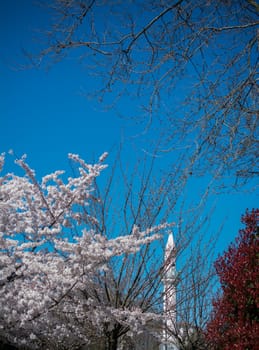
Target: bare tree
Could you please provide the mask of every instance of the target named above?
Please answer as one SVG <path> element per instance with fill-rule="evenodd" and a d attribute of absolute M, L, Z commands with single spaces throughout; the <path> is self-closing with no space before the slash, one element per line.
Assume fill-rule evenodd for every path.
<path fill-rule="evenodd" d="M 214 294 L 214 289 L 216 284 L 215 273 L 213 267 L 213 250 L 215 246 L 215 237 L 206 244 L 199 244 L 195 246 L 194 251 L 190 253 L 190 260 L 179 274 L 179 281 L 177 285 L 177 323 L 173 335 L 180 350 L 208 349 L 208 345 L 205 339 L 204 332 L 205 327 L 209 319 L 212 297 Z"/>
<path fill-rule="evenodd" d="M 198 174 L 221 168 L 223 173 L 230 172 L 241 178 L 249 178 L 259 175 L 256 162 L 258 142 L 256 133 L 258 129 L 258 48 L 259 4 L 252 0 L 219 1 L 215 2 L 198 0 L 194 2 L 181 0 L 167 1 L 160 0 L 140 2 L 134 1 L 58 0 L 49 2 L 54 24 L 43 37 L 45 44 L 34 62 L 39 65 L 48 57 L 47 63 L 62 59 L 74 49 L 84 64 L 92 67 L 93 74 L 101 78 L 101 88 L 96 94 L 101 99 L 111 92 L 111 96 L 120 97 L 129 94 L 137 97 L 137 104 L 142 106 L 135 117 L 144 121 L 148 130 L 159 127 L 163 140 L 161 151 L 178 151 L 185 154 L 190 170 Z"/>

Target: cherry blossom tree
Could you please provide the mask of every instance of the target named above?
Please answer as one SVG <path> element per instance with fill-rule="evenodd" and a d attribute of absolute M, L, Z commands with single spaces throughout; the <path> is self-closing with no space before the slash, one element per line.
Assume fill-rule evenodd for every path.
<path fill-rule="evenodd" d="M 259 252 L 259 239 L 258 235 L 259 215 L 259 209 L 255 209 L 243 215 L 242 220 L 246 227 L 240 231 L 235 243 L 231 244 L 228 250 L 217 260 L 215 265 L 220 282 L 222 290 L 220 294 L 214 301 L 213 305 L 214 309 L 210 321 L 207 326 L 207 336 L 211 343 L 211 349 L 219 349 L 256 350 L 258 346 L 259 322 L 259 306 L 258 302 L 259 284 L 259 262 L 258 258 Z"/>
<path fill-rule="evenodd" d="M 125 309 L 113 307 L 101 298 L 100 283 L 101 276 L 106 281 L 106 276 L 109 272 L 109 261 L 123 255 L 129 256 L 160 237 L 157 233 L 168 227 L 167 223 L 142 231 L 134 224 L 129 235 L 118 236 L 112 239 L 92 230 L 88 224 L 97 224 L 97 219 L 87 213 L 86 208 L 94 201 L 99 201 L 92 196 L 94 181 L 105 167 L 102 163 L 106 155 L 102 156 L 97 164 L 91 165 L 87 164 L 76 155 L 69 154 L 69 158 L 79 166 L 78 176 L 70 177 L 64 182 L 64 172 L 58 171 L 43 177 L 39 183 L 34 172 L 27 164 L 24 157 L 16 162 L 25 172 L 25 176 L 19 176 L 9 173 L 1 177 L 0 206 L 0 221 L 1 239 L 0 262 L 1 269 L 0 282 L 0 302 L 1 306 L 0 325 L 0 339 L 13 344 L 23 345 L 34 349 L 42 347 L 52 349 L 59 348 L 74 349 L 90 342 L 95 337 L 108 331 L 102 328 L 105 324 L 113 330 L 113 324 L 123 324 L 130 331 L 139 330 L 148 320 L 156 318 L 155 314 L 147 312 L 136 305 L 125 305 Z M 110 349 L 116 349 L 117 344 L 110 344 Z M 1 166 L 5 156 L 1 155 Z"/>
<path fill-rule="evenodd" d="M 152 342 L 157 344 L 161 341 L 164 319 L 169 316 L 162 313 L 164 296 L 163 279 L 171 263 L 163 261 L 165 239 L 164 234 L 172 229 L 172 218 L 176 219 L 178 227 L 175 236 L 178 262 L 182 266 L 177 276 L 177 306 L 179 323 L 195 325 L 196 329 L 202 328 L 207 314 L 207 305 L 211 295 L 213 276 L 208 264 L 214 246 L 210 244 L 208 249 L 202 244 L 203 232 L 207 234 L 208 217 L 201 218 L 208 192 L 200 199 L 196 210 L 188 207 L 189 217 L 183 209 L 177 211 L 177 201 L 185 185 L 185 177 L 175 169 L 174 182 L 171 176 L 153 177 L 154 159 L 149 165 L 139 161 L 130 176 L 119 156 L 112 166 L 105 170 L 107 181 L 99 181 L 99 175 L 106 167 L 103 163 L 106 155 L 102 156 L 97 164 L 89 165 L 76 155 L 70 154 L 73 176 L 67 177 L 63 170 L 45 176 L 39 181 L 35 173 L 28 165 L 25 158 L 16 161 L 25 173 L 22 177 L 9 172 L 1 177 L 0 210 L 1 247 L 0 254 L 1 271 L 0 280 L 0 341 L 29 348 L 64 349 L 77 349 L 83 346 L 109 350 L 134 348 L 134 342 L 146 337 L 145 344 Z M 197 248 L 204 248 L 203 255 Z"/>

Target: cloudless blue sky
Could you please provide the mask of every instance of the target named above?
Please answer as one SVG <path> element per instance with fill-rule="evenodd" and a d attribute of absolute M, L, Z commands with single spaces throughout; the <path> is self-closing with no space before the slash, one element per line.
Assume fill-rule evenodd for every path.
<path fill-rule="evenodd" d="M 0 1 L 0 128 L 1 132 L 0 141 L 0 153 L 13 149 L 18 155 L 27 154 L 29 163 L 40 176 L 58 169 L 63 169 L 68 166 L 67 157 L 68 152 L 79 154 L 88 161 L 92 161 L 105 151 L 111 152 L 121 141 L 125 141 L 129 146 L 127 154 L 129 163 L 133 163 L 143 151 L 144 145 L 144 139 L 139 138 L 134 144 L 131 137 L 139 133 L 139 126 L 125 119 L 120 119 L 114 110 L 105 111 L 95 103 L 85 97 L 83 92 L 95 86 L 96 82 L 87 73 L 78 61 L 70 59 L 64 60 L 48 69 L 21 69 L 22 64 L 28 63 L 23 55 L 22 48 L 28 49 L 37 47 L 37 41 L 34 41 L 34 30 L 47 26 L 48 16 L 38 7 L 34 6 L 34 0 Z M 224 249 L 240 228 L 240 215 L 248 208 L 257 207 L 257 193 L 237 193 L 218 195 L 218 202 L 213 221 L 218 223 L 227 217 L 223 231 L 219 249 Z M 132 108 L 131 101 L 125 100 L 125 109 Z M 195 195 L 197 188 L 189 193 L 190 197 Z"/>
<path fill-rule="evenodd" d="M 50 70 L 24 69 L 19 70 L 20 65 L 29 63 L 22 54 L 22 48 L 30 49 L 32 44 L 35 29 L 39 29 L 42 9 L 32 6 L 33 1 L 27 1 L 1 2 L 1 60 L 0 64 L 1 84 L 1 149 L 6 151 L 10 148 L 19 154 L 28 153 L 30 163 L 41 171 L 54 169 L 65 161 L 68 152 L 75 152 L 90 158 L 110 149 L 120 139 L 122 131 L 120 123 L 114 114 L 95 110 L 90 102 L 82 93 L 82 88 L 88 84 L 81 67 L 75 62 L 61 62 Z M 89 84 L 93 84 L 92 80 Z"/>

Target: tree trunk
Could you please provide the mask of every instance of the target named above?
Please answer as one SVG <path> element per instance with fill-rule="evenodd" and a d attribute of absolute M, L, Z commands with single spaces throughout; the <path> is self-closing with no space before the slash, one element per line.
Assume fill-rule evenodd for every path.
<path fill-rule="evenodd" d="M 118 329 L 114 328 L 116 329 L 114 329 L 108 334 L 106 346 L 106 350 L 117 350 L 118 344 Z"/>

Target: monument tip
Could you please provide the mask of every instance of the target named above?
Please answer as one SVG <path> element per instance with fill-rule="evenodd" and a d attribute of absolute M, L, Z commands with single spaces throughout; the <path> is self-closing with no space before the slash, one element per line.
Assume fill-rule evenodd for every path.
<path fill-rule="evenodd" d="M 175 247 L 174 239 L 173 237 L 173 233 L 170 233 L 168 237 L 167 243 L 166 245 L 166 249 L 171 249 Z"/>

